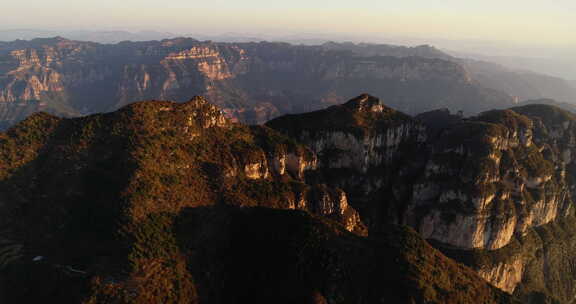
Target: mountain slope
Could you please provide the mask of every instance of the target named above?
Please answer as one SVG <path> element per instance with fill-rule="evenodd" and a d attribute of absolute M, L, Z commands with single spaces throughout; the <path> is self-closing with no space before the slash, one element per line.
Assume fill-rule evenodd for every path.
<path fill-rule="evenodd" d="M 1 296 L 6 302 L 114 303 L 225 303 L 273 301 L 280 303 L 372 303 L 380 301 L 403 303 L 510 303 L 512 298 L 482 280 L 476 273 L 442 255 L 409 229 L 391 226 L 377 238 L 365 238 L 366 229 L 355 210 L 347 204 L 346 193 L 336 187 L 327 186 L 317 175 L 317 158 L 309 149 L 266 127 L 248 127 L 227 121 L 216 107 L 198 97 L 186 103 L 156 101 L 131 104 L 116 112 L 73 119 L 58 118 L 44 113 L 35 114 L 0 136 L 0 221 Z"/>

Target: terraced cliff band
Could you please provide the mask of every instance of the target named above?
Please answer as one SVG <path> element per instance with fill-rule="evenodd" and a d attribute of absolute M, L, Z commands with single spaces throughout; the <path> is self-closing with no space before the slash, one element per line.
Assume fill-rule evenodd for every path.
<path fill-rule="evenodd" d="M 553 298 L 562 293 L 562 300 L 569 304 L 568 295 L 575 289 L 572 284 L 550 287 L 543 282 L 555 281 L 553 273 L 562 271 L 558 265 L 570 264 L 574 257 L 561 253 L 555 253 L 553 258 L 529 256 L 527 252 L 534 253 L 532 247 L 547 248 L 533 239 L 524 246 L 515 243 L 566 220 L 569 227 L 573 226 L 574 164 L 576 115 L 549 105 L 529 105 L 503 110 L 492 110 L 467 119 L 441 111 L 422 114 L 416 119 L 386 107 L 375 97 L 363 95 L 345 104 L 310 113 L 284 116 L 270 121 L 267 125 L 306 144 L 318 155 L 319 167 L 331 185 L 338 186 L 348 193 L 349 203 L 359 211 L 371 234 L 376 234 L 390 223 L 409 225 L 440 248 L 458 249 L 459 253 L 451 256 L 457 258 L 477 252 L 494 257 L 495 262 L 467 258 L 462 260 L 477 269 L 484 278 L 511 294 L 518 289 L 522 293 L 527 292 L 523 284 L 531 285 L 531 292 L 549 293 Z M 537 284 L 529 283 L 534 272 L 544 274 L 544 278 Z M 572 237 L 558 239 L 558 244 L 571 243 Z M 575 273 L 571 272 L 564 280 L 571 281 Z M 516 252 L 504 255 L 500 252 Z"/>

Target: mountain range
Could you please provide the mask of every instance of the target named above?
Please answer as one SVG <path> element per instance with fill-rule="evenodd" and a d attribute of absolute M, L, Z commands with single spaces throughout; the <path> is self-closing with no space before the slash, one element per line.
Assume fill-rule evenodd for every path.
<path fill-rule="evenodd" d="M 97 31 L 91 30 L 64 30 L 52 29 L 54 30 L 44 29 L 23 28 L 21 29 L 14 29 L 0 30 L 0 41 L 26 40 L 30 40 L 38 38 L 51 38 L 61 36 L 72 40 L 96 42 L 106 44 L 113 44 L 125 41 L 140 41 L 159 40 L 177 37 L 178 35 L 169 32 L 149 31 L 139 31 L 135 32 L 122 30 L 101 30 Z"/>
<path fill-rule="evenodd" d="M 576 115 L 552 105 L 529 104 L 502 110 L 490 110 L 466 119 L 445 109 L 426 112 L 414 117 L 393 109 L 374 96 L 364 94 L 344 103 L 308 113 L 284 115 L 261 125 L 249 126 L 226 119 L 223 111 L 200 96 L 186 102 L 151 101 L 132 103 L 113 112 L 77 118 L 61 118 L 44 113 L 34 114 L 0 135 L 0 265 L 0 297 L 8 303 L 48 301 L 62 303 L 417 303 L 572 303 L 576 287 L 574 195 Z"/>
<path fill-rule="evenodd" d="M 574 206 L 576 191 L 576 83 L 523 69 L 514 69 L 484 60 L 454 56 L 427 44 L 413 47 L 362 43 L 291 44 L 280 42 L 217 42 L 183 38 L 143 41 L 166 33 L 141 33 L 140 38 L 113 31 L 103 36 L 109 43 L 72 40 L 60 37 L 0 42 L 0 303 L 205 303 L 518 303 L 573 304 L 576 291 L 576 216 Z M 118 41 L 118 37 L 141 41 Z"/>
<path fill-rule="evenodd" d="M 457 58 L 428 45 L 424 45 L 416 47 L 408 47 L 389 45 L 362 43 L 358 44 L 348 43 L 328 43 L 324 45 L 331 49 L 348 50 L 364 56 L 384 56 L 407 57 L 411 56 L 441 59 L 453 62 L 462 65 L 470 74 L 470 78 L 482 87 L 494 89 L 508 94 L 520 100 L 547 98 L 565 102 L 574 102 L 576 98 L 576 87 L 571 81 L 560 78 L 534 72 L 525 68 L 521 69 L 518 64 L 512 65 L 514 68 L 487 61 L 493 58 L 463 54 Z"/>
<path fill-rule="evenodd" d="M 455 58 L 429 46 L 407 47 L 384 45 L 333 43 L 311 46 L 267 42 L 251 43 L 218 43 L 187 38 L 177 38 L 159 41 L 130 42 L 126 41 L 115 44 L 104 44 L 69 40 L 62 38 L 44 38 L 25 41 L 0 42 L 0 128 L 6 128 L 39 110 L 65 116 L 78 116 L 115 110 L 135 100 L 167 100 L 184 101 L 195 95 L 203 95 L 224 110 L 228 118 L 248 123 L 263 123 L 282 114 L 299 113 L 320 109 L 344 102 L 362 90 L 380 96 L 388 104 L 411 115 L 439 108 L 462 111 L 464 115 L 472 115 L 489 109 L 510 107 L 516 102 L 526 99 L 550 98 L 563 102 L 574 102 L 576 94 L 574 88 L 561 79 L 530 73 L 515 72 L 494 64 Z"/>

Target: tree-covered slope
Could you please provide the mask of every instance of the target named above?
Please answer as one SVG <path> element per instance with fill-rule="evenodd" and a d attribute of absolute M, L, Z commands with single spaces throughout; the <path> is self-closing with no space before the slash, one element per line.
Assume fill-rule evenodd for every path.
<path fill-rule="evenodd" d="M 367 231 L 357 212 L 347 202 L 347 193 L 325 181 L 319 171 L 317 156 L 308 148 L 267 127 L 235 124 L 226 119 L 219 109 L 199 97 L 185 103 L 153 101 L 132 104 L 115 112 L 72 119 L 59 118 L 43 113 L 36 114 L 0 135 L 0 297 L 7 302 L 110 303 L 244 303 L 248 302 L 311 303 L 508 303 L 512 298 L 486 282 L 470 269 L 445 257 L 409 229 L 390 226 L 376 237 L 367 237 Z"/>

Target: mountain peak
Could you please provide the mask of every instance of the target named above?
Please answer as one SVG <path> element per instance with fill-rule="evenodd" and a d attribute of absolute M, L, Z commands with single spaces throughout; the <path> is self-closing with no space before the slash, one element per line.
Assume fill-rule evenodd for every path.
<path fill-rule="evenodd" d="M 353 99 L 345 103 L 344 106 L 354 111 L 359 112 L 383 112 L 384 106 L 379 98 L 372 96 L 368 94 L 364 93 Z"/>
<path fill-rule="evenodd" d="M 122 108 L 119 112 L 129 113 L 131 120 L 137 119 L 147 125 L 156 123 L 162 125 L 156 127 L 163 128 L 171 128 L 179 126 L 186 130 L 186 132 L 196 134 L 202 130 L 214 127 L 230 127 L 231 123 L 224 115 L 219 107 L 211 103 L 201 96 L 195 96 L 188 101 L 182 103 L 171 101 L 161 101 L 155 100 L 135 102 Z"/>
<path fill-rule="evenodd" d="M 306 129 L 307 131 L 328 132 L 340 131 L 361 136 L 371 133 L 378 132 L 383 128 L 387 128 L 400 125 L 406 123 L 417 123 L 413 118 L 401 112 L 395 110 L 382 104 L 379 98 L 367 94 L 363 94 L 341 105 L 335 105 L 325 109 L 308 113 L 287 115 L 276 118 L 266 123 L 266 125 L 274 129 L 280 130 L 292 136 L 297 136 L 301 130 Z"/>

